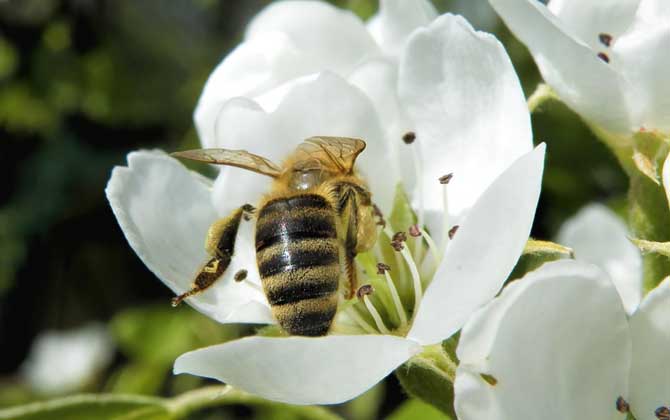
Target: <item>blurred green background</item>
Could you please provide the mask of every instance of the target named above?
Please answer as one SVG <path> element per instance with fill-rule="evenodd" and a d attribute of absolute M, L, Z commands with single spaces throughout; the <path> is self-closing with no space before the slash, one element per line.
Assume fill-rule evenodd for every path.
<path fill-rule="evenodd" d="M 221 326 L 187 307 L 172 309 L 169 303 L 171 293 L 143 265 L 125 241 L 103 193 L 112 166 L 125 164 L 125 154 L 139 148 L 181 149 L 198 145 L 191 115 L 206 78 L 217 63 L 240 41 L 245 23 L 269 1 L 255 0 L 204 0 L 182 1 L 138 0 L 19 0 L 0 2 L 0 163 L 2 178 L 0 194 L 0 408 L 49 397 L 25 381 L 20 369 L 36 337 L 45 330 L 68 330 L 96 320 L 106 325 L 114 343 L 114 357 L 82 390 L 169 396 L 201 385 L 203 380 L 189 376 L 171 377 L 171 362 L 182 352 L 250 333 L 247 327 Z M 605 147 L 596 141 L 579 119 L 562 105 L 551 102 L 532 117 L 536 141 L 548 143 L 548 157 L 542 197 L 533 232 L 534 237 L 550 239 L 564 220 L 589 201 L 602 201 L 617 207 L 627 187 L 626 179 Z M 533 91 L 540 77 L 525 47 L 518 43 L 492 14 L 484 0 L 435 1 L 438 10 L 464 13 L 477 27 L 495 32 L 509 50 L 527 95 Z M 378 418 L 393 412 L 405 399 L 393 376 L 359 400 L 336 409 L 349 418 Z M 270 409 L 238 406 L 203 411 L 197 418 L 277 417 Z M 367 18 L 378 8 L 375 0 L 343 0 L 331 2 Z"/>

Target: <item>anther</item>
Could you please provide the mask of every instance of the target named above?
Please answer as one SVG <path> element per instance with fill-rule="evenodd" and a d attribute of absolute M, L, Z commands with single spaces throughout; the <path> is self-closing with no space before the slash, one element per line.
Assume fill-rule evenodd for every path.
<path fill-rule="evenodd" d="M 237 271 L 234 276 L 234 281 L 237 282 L 241 282 L 245 280 L 247 278 L 248 272 L 246 269 L 242 269 L 238 271 Z"/>
<path fill-rule="evenodd" d="M 399 231 L 394 234 L 392 238 L 392 241 L 397 242 L 403 242 L 407 240 L 407 237 L 405 232 Z"/>
<path fill-rule="evenodd" d="M 616 408 L 619 412 L 624 413 L 628 413 L 630 409 L 630 407 L 626 400 L 621 396 L 619 396 L 616 401 Z"/>
<path fill-rule="evenodd" d="M 378 218 L 377 225 L 384 227 L 386 226 L 386 222 L 383 216 L 383 214 L 379 208 L 376 204 L 373 204 L 373 215 L 377 217 Z"/>
<path fill-rule="evenodd" d="M 374 291 L 374 289 L 372 285 L 369 284 L 361 286 L 357 291 L 356 294 L 357 298 L 361 299 L 365 296 L 371 295 Z"/>
<path fill-rule="evenodd" d="M 439 178 L 439 182 L 444 185 L 448 184 L 453 177 L 453 173 L 449 173 L 449 174 L 444 175 Z"/>
<path fill-rule="evenodd" d="M 607 47 L 610 47 L 611 43 L 613 38 L 612 35 L 605 33 L 600 33 L 598 36 L 600 42 Z"/>
<path fill-rule="evenodd" d="M 386 271 L 390 271 L 391 269 L 392 268 L 388 265 L 384 263 L 381 262 L 377 264 L 377 274 L 381 275 L 385 274 Z"/>
<path fill-rule="evenodd" d="M 411 144 L 415 141 L 416 137 L 416 135 L 413 131 L 409 131 L 402 136 L 402 139 L 405 144 Z"/>
<path fill-rule="evenodd" d="M 454 225 L 453 227 L 449 229 L 448 234 L 449 239 L 453 239 L 455 235 L 459 228 L 459 225 Z"/>
<path fill-rule="evenodd" d="M 251 219 L 251 215 L 253 215 L 256 209 L 252 205 L 248 204 L 244 204 L 242 207 L 243 213 L 244 211 L 243 217 L 245 221 L 250 221 Z"/>
<path fill-rule="evenodd" d="M 670 420 L 670 410 L 669 408 L 665 406 L 661 406 L 655 410 L 655 416 L 660 420 Z"/>
<path fill-rule="evenodd" d="M 606 63 L 609 63 L 610 61 L 610 60 L 607 54 L 603 53 L 604 52 L 599 52 L 597 55 L 598 59 L 599 58 Z"/>
<path fill-rule="evenodd" d="M 408 230 L 409 235 L 413 237 L 418 237 L 422 235 L 421 233 L 421 229 L 419 228 L 418 224 L 413 224 L 415 225 L 411 225 Z"/>

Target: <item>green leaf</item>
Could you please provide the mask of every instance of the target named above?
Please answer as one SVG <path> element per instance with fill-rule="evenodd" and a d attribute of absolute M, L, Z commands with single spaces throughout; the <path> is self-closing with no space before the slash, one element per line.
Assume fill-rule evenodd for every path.
<path fill-rule="evenodd" d="M 373 420 L 378 418 L 378 414 L 379 408 L 385 393 L 384 382 L 381 382 L 363 394 L 346 404 L 344 408 L 348 418 L 359 420 Z"/>
<path fill-rule="evenodd" d="M 160 420 L 172 418 L 163 405 L 163 400 L 159 398 L 125 395 L 99 395 L 85 394 L 65 398 L 33 403 L 0 411 L 0 419 L 25 420 L 88 420 L 92 419 L 107 420 L 124 420 L 139 419 Z"/>
<path fill-rule="evenodd" d="M 115 316 L 111 322 L 111 328 L 116 341 L 123 352 L 132 359 L 149 365 L 162 366 L 171 365 L 180 354 L 201 347 L 224 342 L 236 336 L 236 328 L 232 326 L 223 326 L 201 315 L 187 307 L 172 308 L 167 301 L 164 305 L 155 305 L 130 309 L 122 312 Z"/>
<path fill-rule="evenodd" d="M 389 416 L 386 420 L 414 420 L 418 419 L 425 420 L 451 420 L 451 418 L 432 406 L 416 399 L 411 399 L 404 403 Z"/>
<path fill-rule="evenodd" d="M 113 393 L 126 394 L 131 394 L 154 395 L 158 393 L 165 379 L 170 372 L 169 366 L 165 365 L 155 365 L 140 363 L 130 363 L 115 372 L 111 380 L 109 388 Z"/>
<path fill-rule="evenodd" d="M 454 367 L 446 366 L 440 362 L 440 352 L 443 357 L 448 359 L 439 345 L 429 354 L 423 353 L 414 357 L 397 369 L 395 373 L 401 384 L 408 394 L 425 402 L 440 410 L 445 414 L 452 418 L 456 418 L 453 405 L 454 401 L 453 374 Z"/>

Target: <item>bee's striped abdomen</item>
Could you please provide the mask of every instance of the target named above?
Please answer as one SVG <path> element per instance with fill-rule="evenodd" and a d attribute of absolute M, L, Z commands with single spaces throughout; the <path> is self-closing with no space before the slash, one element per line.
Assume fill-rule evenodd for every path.
<path fill-rule="evenodd" d="M 313 194 L 306 194 L 288 198 L 283 198 L 270 201 L 259 212 L 256 229 L 256 246 L 258 267 L 264 290 L 276 319 L 284 330 L 293 335 L 317 336 L 327 334 L 337 308 L 337 291 L 339 286 L 340 266 L 335 214 L 329 203 L 321 196 Z"/>

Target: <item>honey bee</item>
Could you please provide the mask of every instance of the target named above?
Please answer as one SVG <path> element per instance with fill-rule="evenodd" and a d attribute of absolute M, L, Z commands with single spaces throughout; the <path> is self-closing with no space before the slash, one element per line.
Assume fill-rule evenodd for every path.
<path fill-rule="evenodd" d="M 363 140 L 351 138 L 322 136 L 308 138 L 279 166 L 262 157 L 243 150 L 203 149 L 173 153 L 173 156 L 210 163 L 240 167 L 274 178 L 270 191 L 262 197 L 256 209 L 247 203 L 211 225 L 206 238 L 206 250 L 211 257 L 197 274 L 191 289 L 173 299 L 173 305 L 177 305 L 183 300 L 206 289 L 222 276 L 232 259 L 236 235 L 242 219 L 250 220 L 255 217 L 255 237 L 256 259 L 263 289 L 275 318 L 282 329 L 290 335 L 319 336 L 327 334 L 337 310 L 341 290 L 347 299 L 353 297 L 357 287 L 354 256 L 371 248 L 376 243 L 377 231 L 371 194 L 366 184 L 354 169 L 356 158 L 367 147 Z"/>

